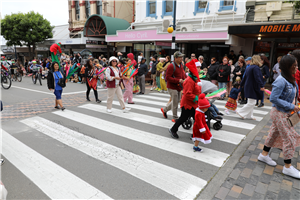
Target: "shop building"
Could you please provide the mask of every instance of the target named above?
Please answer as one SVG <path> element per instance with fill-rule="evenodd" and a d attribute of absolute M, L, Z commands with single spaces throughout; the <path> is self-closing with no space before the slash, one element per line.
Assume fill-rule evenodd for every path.
<path fill-rule="evenodd" d="M 267 2 L 265 1 L 248 1 L 245 8 L 248 10 L 246 18 L 246 23 L 240 24 L 229 24 L 228 32 L 231 37 L 235 37 L 239 40 L 243 41 L 244 44 L 241 48 L 249 53 L 249 55 L 264 53 L 269 59 L 273 67 L 277 61 L 277 57 L 282 56 L 287 54 L 295 49 L 300 48 L 300 12 L 294 8 L 293 4 L 282 1 Z"/>
<path fill-rule="evenodd" d="M 224 55 L 228 54 L 231 46 L 244 46 L 235 36 L 231 37 L 228 33 L 228 24 L 239 24 L 245 22 L 246 6 L 246 0 L 234 0 L 230 1 L 218 0 L 209 0 L 205 1 L 197 0 L 189 1 L 181 0 L 177 0 L 176 13 L 176 37 L 177 49 L 183 52 L 188 56 L 194 52 L 196 56 L 203 55 L 208 64 L 211 57 L 215 57 L 220 61 Z M 172 34 L 167 32 L 167 28 L 173 24 L 174 1 L 160 0 L 155 1 L 136 1 L 135 21 L 131 25 L 130 29 L 126 30 L 119 30 L 116 35 L 106 35 L 106 42 L 115 43 L 117 47 L 120 43 L 132 43 L 133 51 L 136 57 L 139 52 L 143 52 L 147 60 L 152 55 L 158 55 L 165 56 L 171 54 L 171 44 Z"/>

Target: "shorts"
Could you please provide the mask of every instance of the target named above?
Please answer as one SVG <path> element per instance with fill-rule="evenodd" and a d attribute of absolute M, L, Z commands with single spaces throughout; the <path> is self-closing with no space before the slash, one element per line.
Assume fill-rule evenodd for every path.
<path fill-rule="evenodd" d="M 56 95 L 56 100 L 60 100 L 61 99 L 62 91 L 63 90 L 55 90 L 54 93 L 55 97 Z"/>
<path fill-rule="evenodd" d="M 156 79 L 156 74 L 151 74 L 151 79 L 154 80 Z"/>

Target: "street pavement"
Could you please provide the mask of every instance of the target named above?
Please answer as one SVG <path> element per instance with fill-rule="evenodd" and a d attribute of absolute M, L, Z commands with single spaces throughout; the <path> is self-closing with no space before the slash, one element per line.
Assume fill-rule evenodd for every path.
<path fill-rule="evenodd" d="M 13 82 L 12 88 L 8 90 L 1 90 L 4 109 L 2 116 L 2 155 L 6 161 L 2 168 L 2 180 L 8 191 L 8 199 L 105 199 L 109 198 L 118 199 L 192 199 L 197 197 L 201 198 L 201 191 L 212 194 L 210 198 L 214 198 L 222 184 L 230 174 L 234 167 L 223 172 L 222 169 L 229 164 L 233 165 L 241 162 L 237 156 L 245 152 L 240 150 L 236 153 L 239 147 L 243 146 L 248 136 L 257 134 L 269 119 L 270 103 L 262 108 L 255 108 L 254 114 L 257 121 L 240 119 L 237 115 L 233 114 L 224 117 L 222 130 L 211 130 L 214 138 L 211 144 L 201 146 L 203 153 L 193 152 L 193 144 L 190 138 L 191 130 L 185 130 L 181 127 L 178 132 L 179 136 L 178 140 L 171 138 L 168 130 L 172 125 L 170 111 L 168 119 L 164 119 L 160 110 L 169 100 L 169 95 L 155 92 L 140 96 L 134 95 L 134 105 L 128 105 L 132 110 L 128 113 L 122 112 L 117 99 L 113 102 L 113 110 L 112 114 L 106 113 L 106 89 L 99 90 L 100 104 L 95 103 L 93 93 L 89 94 L 92 102 L 85 101 L 85 84 L 68 83 L 63 95 L 63 101 L 66 111 L 54 110 L 54 95 L 48 90 L 44 81 L 43 86 L 33 85 L 30 78 L 26 78 L 20 83 Z M 215 105 L 223 112 L 226 101 L 216 101 Z M 219 182 L 220 186 L 210 190 L 211 185 L 214 181 Z M 223 179 L 216 180 L 220 175 Z M 25 115 L 23 109 L 28 110 Z"/>

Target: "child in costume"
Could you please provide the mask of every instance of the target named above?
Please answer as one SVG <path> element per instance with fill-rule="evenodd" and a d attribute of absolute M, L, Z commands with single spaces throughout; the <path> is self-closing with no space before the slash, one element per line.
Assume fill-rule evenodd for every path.
<path fill-rule="evenodd" d="M 194 145 L 193 150 L 201 152 L 203 150 L 202 149 L 198 147 L 200 141 L 201 143 L 207 144 L 211 143 L 212 135 L 206 123 L 206 120 L 205 113 L 211 105 L 210 105 L 209 101 L 205 98 L 205 94 L 203 93 L 199 96 L 198 103 L 198 108 L 196 109 L 195 120 L 193 128 L 193 137 Z"/>
<path fill-rule="evenodd" d="M 237 105 L 237 101 L 240 91 L 241 93 L 241 89 L 242 88 L 238 89 L 240 85 L 239 83 L 235 82 L 233 85 L 233 87 L 230 92 L 230 94 L 227 102 L 225 106 L 226 108 L 225 112 L 228 116 L 230 114 L 229 110 L 236 111 Z"/>
<path fill-rule="evenodd" d="M 134 104 L 133 99 L 133 89 L 134 83 L 133 79 L 135 78 L 130 78 L 130 76 L 132 72 L 133 68 L 132 68 L 125 73 L 123 77 L 123 81 L 125 86 L 125 91 L 123 95 L 124 101 L 125 102 L 127 102 L 128 99 L 128 104 Z M 132 64 L 132 60 L 128 58 L 128 60 L 127 64 L 131 65 Z"/>

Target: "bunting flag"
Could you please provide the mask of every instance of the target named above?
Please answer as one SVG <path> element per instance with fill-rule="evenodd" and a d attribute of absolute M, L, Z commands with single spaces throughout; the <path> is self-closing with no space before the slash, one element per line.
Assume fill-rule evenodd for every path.
<path fill-rule="evenodd" d="M 78 67 L 76 67 L 76 63 L 77 64 L 76 62 L 69 70 L 68 74 L 66 78 L 67 79 L 68 79 L 77 71 Z"/>
<path fill-rule="evenodd" d="M 202 79 L 206 78 L 206 75 L 202 74 L 201 75 L 200 73 L 199 78 Z"/>
<path fill-rule="evenodd" d="M 271 95 L 271 91 L 267 89 L 264 90 L 264 91 L 266 95 L 270 96 Z"/>
<path fill-rule="evenodd" d="M 130 75 L 130 78 L 132 78 L 138 73 L 138 69 L 134 69 L 134 71 L 133 69 Z"/>
<path fill-rule="evenodd" d="M 221 95 L 226 93 L 226 88 L 222 88 L 212 93 L 206 95 L 206 98 L 209 99 L 214 98 L 222 96 Z"/>
<path fill-rule="evenodd" d="M 105 72 L 106 70 L 106 68 L 103 68 L 99 71 L 98 72 L 96 75 L 98 76 Z"/>

